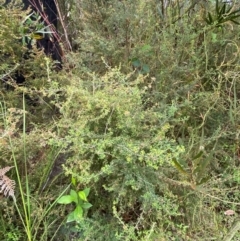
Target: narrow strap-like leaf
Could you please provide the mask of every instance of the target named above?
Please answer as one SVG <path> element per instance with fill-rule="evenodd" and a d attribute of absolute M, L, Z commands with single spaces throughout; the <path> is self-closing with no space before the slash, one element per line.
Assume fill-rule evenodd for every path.
<path fill-rule="evenodd" d="M 197 155 L 192 158 L 192 160 L 194 160 L 202 156 L 203 152 L 204 151 L 200 151 Z"/>
<path fill-rule="evenodd" d="M 210 25 L 211 23 L 208 18 L 205 18 L 205 21 L 208 22 L 206 23 Z"/>
<path fill-rule="evenodd" d="M 240 25 L 240 23 L 236 21 L 231 19 L 230 21 L 231 21 L 236 24 L 239 25 Z"/>
<path fill-rule="evenodd" d="M 240 17 L 240 15 L 234 15 L 236 16 L 231 16 L 230 15 L 229 20 L 235 19 L 239 17 Z"/>
<path fill-rule="evenodd" d="M 226 4 L 224 3 L 219 13 L 219 16 L 221 16 L 227 12 L 225 12 L 226 10 Z"/>
<path fill-rule="evenodd" d="M 173 158 L 172 160 L 174 164 L 174 165 L 178 171 L 185 175 L 189 175 L 188 174 L 183 168 L 180 163 L 175 159 L 177 158 Z"/>
<path fill-rule="evenodd" d="M 217 16 L 219 13 L 219 9 L 218 0 L 216 0 L 216 10 Z"/>
<path fill-rule="evenodd" d="M 212 17 L 210 13 L 208 11 L 209 24 L 213 24 L 213 22 L 214 22 Z"/>
<path fill-rule="evenodd" d="M 236 10 L 230 13 L 232 14 L 229 15 L 235 15 L 235 14 L 240 12 L 240 9 L 239 9 L 237 10 Z"/>

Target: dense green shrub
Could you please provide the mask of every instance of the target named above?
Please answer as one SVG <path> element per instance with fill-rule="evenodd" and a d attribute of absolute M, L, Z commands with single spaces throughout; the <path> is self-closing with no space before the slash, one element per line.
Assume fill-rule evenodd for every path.
<path fill-rule="evenodd" d="M 35 222 L 33 228 L 36 240 L 52 239 L 77 240 L 200 240 L 222 240 L 234 221 L 234 217 L 225 216 L 224 212 L 229 209 L 236 210 L 239 203 L 239 108 L 239 34 L 237 23 L 231 21 L 228 16 L 222 20 L 220 14 L 229 8 L 218 1 L 169 1 L 169 5 L 164 8 L 161 1 L 137 1 L 133 0 L 121 1 L 79 1 L 75 4 L 71 0 L 60 3 L 65 23 L 62 27 L 62 31 L 68 31 L 78 49 L 64 57 L 63 70 L 57 74 L 51 69 L 52 63 L 42 52 L 34 49 L 29 53 L 34 61 L 21 61 L 26 48 L 19 43 L 25 33 L 16 17 L 23 19 L 26 13 L 13 15 L 0 12 L 6 20 L 0 34 L 0 45 L 9 56 L 1 67 L 1 76 L 14 70 L 16 64 L 23 64 L 23 69 L 27 76 L 26 86 L 9 91 L 2 88 L 2 95 L 5 101 L 1 109 L 1 164 L 11 165 L 13 151 L 21 167 L 24 147 L 29 167 L 30 192 L 33 197 L 31 204 L 35 209 L 43 210 L 59 195 L 61 188 L 70 184 L 70 178 L 62 179 L 55 173 L 56 182 L 46 183 L 50 173 L 54 168 L 54 163 L 59 167 L 62 163 L 66 176 L 71 176 L 78 180 L 78 191 L 90 187 L 89 202 L 94 205 L 79 223 L 69 223 L 62 225 L 64 218 L 72 211 L 72 207 L 53 209 L 51 215 L 41 216 L 41 212 L 34 212 Z M 1 213 L 9 217 L 1 220 L 0 224 L 4 231 L 11 230 L 7 240 L 24 236 L 23 230 L 14 228 L 21 220 L 11 218 L 16 212 L 9 207 L 9 203 L 4 203 Z M 27 103 L 26 112 L 22 109 L 22 92 L 33 98 L 38 97 L 34 107 Z M 22 134 L 24 112 L 27 120 L 27 132 Z M 235 3 L 232 11 L 238 10 L 240 3 Z M 10 45 L 11 37 L 17 41 Z M 217 21 L 210 22 L 211 18 L 216 17 Z M 11 146 L 8 140 L 10 135 L 12 142 Z M 236 233 L 235 240 L 240 239 Z M 46 189 L 41 188 L 47 183 Z M 67 23 L 71 23 L 71 29 Z"/>
<path fill-rule="evenodd" d="M 62 136 L 69 136 L 63 142 L 70 149 L 73 156 L 69 161 L 65 173 L 75 175 L 81 181 L 92 186 L 99 197 L 105 196 L 98 194 L 104 192 L 109 204 L 115 195 L 121 195 L 119 188 L 123 188 L 126 198 L 118 198 L 111 207 L 116 207 L 118 220 L 128 231 L 133 227 L 123 218 L 128 202 L 135 213 L 139 213 L 138 208 L 145 211 L 143 193 L 147 193 L 145 198 L 153 205 L 152 195 L 156 195 L 158 202 L 162 193 L 155 191 L 161 188 L 172 204 L 176 204 L 175 208 L 166 207 L 165 211 L 176 210 L 175 214 L 160 221 L 157 212 L 152 217 L 148 212 L 152 224 L 146 216 L 143 222 L 143 230 L 150 230 L 154 221 L 166 232 L 162 236 L 167 239 L 173 238 L 176 227 L 182 239 L 202 239 L 197 235 L 203 226 L 206 233 L 200 233 L 207 239 L 213 235 L 220 238 L 224 235 L 218 231 L 223 228 L 223 211 L 236 205 L 234 201 L 228 206 L 229 198 L 236 200 L 238 193 L 230 191 L 229 180 L 232 180 L 231 174 L 236 167 L 238 144 L 238 94 L 239 86 L 237 82 L 239 65 L 237 56 L 239 56 L 237 26 L 229 21 L 223 22 L 220 27 L 205 21 L 209 11 L 214 17 L 216 9 L 215 4 L 190 1 L 188 3 L 180 1 L 177 5 L 172 0 L 164 12 L 160 1 L 111 1 L 82 1 L 79 6 L 80 17 L 73 14 L 79 34 L 76 40 L 81 47 L 79 52 L 71 56 L 76 59 L 73 73 L 82 78 L 82 85 L 93 93 L 96 103 L 90 101 L 91 97 L 82 98 L 87 93 L 71 94 L 73 100 L 79 100 L 77 106 L 68 109 L 64 106 L 62 112 L 80 115 L 81 125 L 71 133 L 63 131 Z M 139 112 L 135 125 L 139 128 L 129 129 L 128 116 L 120 115 L 105 109 L 107 103 L 114 101 L 106 92 L 99 97 L 98 87 L 95 87 L 101 77 L 109 74 L 108 70 L 121 65 L 121 74 L 127 75 L 134 68 L 134 75 L 127 81 L 128 85 L 141 74 L 145 76 L 143 81 L 137 85 L 141 94 L 141 111 L 149 123 L 148 135 L 142 134 L 144 126 Z M 162 129 L 162 122 L 155 123 L 153 113 L 157 113 L 158 118 L 163 118 L 169 126 L 161 145 L 157 145 L 158 152 L 169 148 L 164 139 L 175 142 L 175 148 L 184 147 L 186 151 L 175 159 L 171 156 L 172 166 L 164 162 L 158 172 L 141 161 L 141 151 L 151 150 L 154 129 Z M 140 154 L 135 159 L 130 155 L 131 163 L 118 162 L 116 156 L 129 160 L 129 143 L 134 138 L 136 152 Z M 146 192 L 140 181 L 145 179 L 157 189 L 153 192 Z M 160 184 L 150 181 L 149 177 L 155 177 L 160 174 L 166 178 Z M 93 70 L 99 77 L 89 81 L 89 75 Z M 69 131 L 74 127 L 73 122 L 78 118 L 74 116 L 70 122 Z M 164 226 L 165 220 L 173 220 L 174 225 Z M 126 125 L 124 129 L 119 129 L 121 117 Z M 127 145 L 125 149 L 118 148 L 118 141 Z M 126 184 L 132 179 L 129 192 Z M 103 214 L 112 212 L 103 207 Z M 116 94 L 119 99 L 119 93 L 127 90 L 120 89 Z M 67 105 L 72 105 L 77 103 L 72 100 Z M 96 213 L 100 210 L 95 202 Z M 104 92 L 105 85 L 99 84 Z M 133 107 L 136 114 L 140 109 Z M 111 85 L 106 88 L 117 89 Z M 134 192 L 135 184 L 139 189 Z M 131 121 L 136 117 L 131 114 Z M 123 98 L 131 99 L 131 95 Z M 65 127 L 69 125 L 65 123 L 61 126 Z M 156 231 L 159 239 L 161 234 Z M 125 101 L 121 100 L 123 108 Z M 108 169 L 102 167 L 107 164 Z M 134 209 L 134 202 L 138 204 Z M 239 8 L 236 3 L 235 10 Z M 101 212 L 97 217 L 101 217 Z"/>
<path fill-rule="evenodd" d="M 140 232 L 150 230 L 154 221 L 162 228 L 168 224 L 173 225 L 170 219 L 177 215 L 177 201 L 162 181 L 163 169 L 172 168 L 172 159 L 178 159 L 183 152 L 185 148 L 166 136 L 172 127 L 168 122 L 174 118 L 177 108 L 173 105 L 164 105 L 157 109 L 153 107 L 148 109 L 143 102 L 144 91 L 139 88 L 144 79 L 141 75 L 135 80 L 131 74 L 127 75 L 122 74 L 119 69 L 110 69 L 104 76 L 90 75 L 88 79 L 73 78 L 70 86 L 65 89 L 66 102 L 62 104 L 60 111 L 63 117 L 58 123 L 59 139 L 51 141 L 62 147 L 64 151 L 69 151 L 71 156 L 65 166 L 65 172 L 76 178 L 81 185 L 92 187 L 92 215 L 108 214 L 111 223 L 115 221 L 118 226 L 122 223 L 131 223 L 135 226 L 134 230 Z"/>

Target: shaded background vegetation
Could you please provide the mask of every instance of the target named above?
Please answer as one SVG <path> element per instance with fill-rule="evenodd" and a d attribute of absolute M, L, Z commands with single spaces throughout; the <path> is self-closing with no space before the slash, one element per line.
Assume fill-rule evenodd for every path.
<path fill-rule="evenodd" d="M 240 150 L 239 141 L 240 126 L 239 95 L 240 91 L 239 76 L 239 3 L 225 4 L 219 1 L 155 1 L 115 0 L 103 1 L 83 0 L 76 3 L 69 1 L 58 1 L 63 22 L 59 21 L 59 30 L 65 52 L 62 71 L 54 72 L 54 63 L 35 47 L 29 52 L 19 41 L 25 34 L 20 19 L 24 19 L 30 13 L 21 11 L 17 8 L 1 9 L 0 51 L 1 99 L 1 130 L 0 161 L 1 167 L 12 166 L 12 155 L 15 154 L 21 175 L 24 176 L 23 150 L 26 146 L 31 199 L 33 240 L 190 240 L 223 240 L 239 214 Z M 65 224 L 66 215 L 72 210 L 72 206 L 54 206 L 48 214 L 44 215 L 49 206 L 71 182 L 71 176 L 77 179 L 79 189 L 90 188 L 89 202 L 93 205 L 81 222 Z M 5 240 L 25 240 L 25 234 L 11 200 L 2 198 L 0 227 Z M 27 79 L 18 87 L 14 82 L 14 74 L 20 67 Z M 26 100 L 26 133 L 23 134 L 23 92 Z M 235 217 L 223 215 L 228 208 L 235 211 Z M 237 232 L 232 240 L 240 240 Z M 3 76 L 12 76 L 6 83 Z M 28 58 L 23 58 L 26 51 L 30 53 Z M 11 170 L 13 180 L 16 174 Z M 18 187 L 15 194 L 18 201 Z M 26 143 L 21 140 L 26 135 Z"/>

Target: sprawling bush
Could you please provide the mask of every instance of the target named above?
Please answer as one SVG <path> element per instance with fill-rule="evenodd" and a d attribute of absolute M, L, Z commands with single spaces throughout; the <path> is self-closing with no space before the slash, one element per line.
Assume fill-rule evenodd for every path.
<path fill-rule="evenodd" d="M 75 95 L 71 93 L 72 99 L 79 100 L 77 106 L 86 106 L 74 111 L 63 106 L 65 113 L 77 114 L 84 124 L 78 122 L 79 128 L 71 133 L 64 131 L 63 135 L 69 137 L 63 141 L 73 155 L 66 167 L 66 173 L 78 177 L 80 182 L 92 185 L 97 196 L 102 198 L 104 192 L 111 210 L 106 211 L 102 202 L 98 200 L 103 208 L 93 211 L 99 205 L 94 203 L 91 216 L 98 218 L 111 213 L 128 233 L 109 236 L 110 241 L 122 237 L 126 238 L 134 230 L 144 239 L 151 236 L 140 231 L 158 232 L 157 237 L 169 238 L 177 235 L 183 239 L 207 239 L 211 236 L 224 237 L 218 229 L 225 229 L 223 213 L 226 208 L 234 208 L 239 195 L 233 190 L 236 186 L 238 164 L 238 115 L 239 111 L 237 106 L 239 85 L 237 81 L 238 71 L 239 41 L 236 32 L 237 28 L 238 6 L 225 5 L 218 1 L 214 3 L 170 1 L 166 8 L 154 1 L 112 1 L 82 1 L 71 14 L 79 31 L 75 40 L 80 46 L 80 51 L 74 54 L 76 68 L 72 72 L 82 78 L 82 85 L 96 97 L 95 104 L 89 96 L 83 100 L 85 93 Z M 139 114 L 139 108 L 133 107 L 138 116 L 133 129 L 129 128 L 129 116 L 112 111 L 114 100 L 105 92 L 99 97 L 100 93 L 108 88 L 119 98 L 125 90 L 115 91 L 119 85 L 96 84 L 101 78 L 109 75 L 115 66 L 121 66 L 120 71 L 125 77 L 134 69 L 133 75 L 123 84 L 128 90 L 134 80 L 144 76 L 144 80 L 136 84 L 140 91 L 141 109 L 144 114 Z M 166 150 L 168 155 L 172 153 L 169 149 L 169 142 L 173 143 L 177 153 L 184 148 L 185 152 L 177 157 L 170 155 L 170 163 L 166 162 L 153 165 L 150 153 L 153 147 L 157 149 L 156 155 L 160 157 Z M 163 193 L 165 198 L 165 211 L 171 214 L 160 221 L 158 212 L 150 206 L 150 210 L 155 210 L 153 217 L 145 205 L 145 201 L 154 204 L 153 196 L 160 202 Z M 155 128 L 162 132 L 163 122 L 168 126 L 160 145 L 155 146 L 151 139 L 155 138 Z M 143 179 L 147 180 L 145 185 L 152 184 L 155 189 L 147 192 L 141 184 Z M 157 180 L 155 175 L 164 177 L 160 184 L 152 182 L 147 178 L 152 177 Z M 131 104 L 135 103 L 128 94 L 121 102 L 121 108 L 128 99 Z M 120 115 L 127 126 L 119 130 Z M 123 219 L 131 210 L 136 215 L 129 219 Z M 144 124 L 149 124 L 148 135 L 143 134 Z M 144 216 L 144 210 L 148 210 L 146 217 L 140 222 L 137 217 Z M 93 71 L 97 73 L 93 79 L 89 81 L 89 74 Z M 129 155 L 129 151 L 139 153 L 135 158 Z M 205 232 L 198 237 L 200 230 L 204 227 Z M 131 114 L 131 125 L 135 119 L 135 115 Z M 75 126 L 70 121 L 69 132 Z M 106 222 L 114 223 L 109 215 Z M 228 14 L 227 18 L 221 19 L 221 14 Z M 129 178 L 131 183 L 129 192 L 127 187 Z M 123 113 L 134 112 L 124 108 Z M 131 190 L 138 183 L 137 191 Z M 120 145 L 117 141 L 124 143 L 127 147 Z M 174 207 L 167 206 L 168 200 Z M 77 103 L 72 100 L 70 106 Z M 121 196 L 114 199 L 114 194 Z M 102 209 L 104 214 L 97 214 Z M 157 124 L 155 118 L 161 120 Z M 126 198 L 121 197 L 122 191 Z M 80 10 L 82 15 L 76 15 Z M 64 128 L 69 124 L 63 123 Z M 127 107 L 132 108 L 128 102 Z M 112 107 L 107 107 L 105 102 Z M 231 173 L 235 173 L 234 179 Z M 114 228 L 110 224 L 109 229 Z M 76 158 L 74 153 L 78 153 Z M 130 209 L 126 208 L 130 204 Z"/>
<path fill-rule="evenodd" d="M 76 51 L 64 55 L 63 70 L 57 74 L 51 69 L 52 63 L 41 51 L 33 48 L 28 57 L 21 62 L 27 49 L 19 43 L 26 34 L 17 18 L 26 18 L 28 13 L 13 15 L 0 12 L 4 20 L 0 36 L 4 62 L 1 66 L 1 76 L 12 77 L 21 63 L 27 78 L 24 86 L 14 86 L 15 90 L 2 88 L 1 127 L 1 166 L 12 166 L 12 160 L 16 159 L 23 178 L 28 174 L 30 192 L 25 193 L 32 196 L 31 205 L 34 210 L 47 210 L 51 206 L 51 213 L 33 211 L 32 240 L 79 240 L 216 240 L 238 240 L 239 236 L 236 232 L 235 217 L 226 216 L 236 210 L 239 203 L 239 117 L 239 35 L 238 31 L 239 15 L 239 3 L 223 3 L 219 1 L 151 1 L 117 0 L 101 1 L 83 0 L 76 3 L 70 0 L 63 2 L 59 1 L 61 30 L 67 42 L 67 31 Z M 65 208 L 59 207 L 60 216 L 51 204 L 70 183 L 70 176 L 77 191 L 90 187 L 89 201 L 93 206 L 76 222 L 64 224 L 64 218 L 74 209 L 70 205 Z M 11 208 L 8 200 L 1 212 L 9 217 L 1 220 L 4 232 L 8 230 L 20 240 L 24 233 L 22 228 L 14 229 L 14 224 L 20 227 L 21 220 L 12 218 L 16 211 Z M 61 165 L 67 178 L 60 178 L 58 172 Z M 30 102 L 24 101 L 23 92 Z M 10 44 L 10 36 L 16 41 Z M 17 202 L 20 195 L 16 190 Z M 29 168 L 26 173 L 25 162 Z"/>
<path fill-rule="evenodd" d="M 153 222 L 158 222 L 162 229 L 168 222 L 172 223 L 170 219 L 177 215 L 177 202 L 171 192 L 162 181 L 164 171 L 171 169 L 173 164 L 172 160 L 177 159 L 184 151 L 184 147 L 176 143 L 176 141 L 166 135 L 172 128 L 169 122 L 173 118 L 178 108 L 173 104 L 148 108 L 144 101 L 145 90 L 139 87 L 145 81 L 142 75 L 134 79 L 133 74 L 125 75 L 116 69 L 109 69 L 104 76 L 90 75 L 88 79 L 72 78 L 72 84 L 65 90 L 66 102 L 59 108 L 63 116 L 58 124 L 59 139 L 51 140 L 57 145 L 61 144 L 61 148 L 71 156 L 65 166 L 66 174 L 70 174 L 78 180 L 81 185 L 92 187 L 92 215 L 108 215 L 111 223 L 120 226 L 124 223 L 132 223 L 139 232 L 152 229 Z M 158 216 L 160 211 L 162 215 Z"/>

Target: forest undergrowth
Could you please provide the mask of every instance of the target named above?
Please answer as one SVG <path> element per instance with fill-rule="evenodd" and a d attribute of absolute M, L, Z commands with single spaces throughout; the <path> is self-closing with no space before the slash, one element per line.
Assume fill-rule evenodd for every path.
<path fill-rule="evenodd" d="M 56 63 L 35 46 L 37 32 L 44 31 L 39 19 L 30 19 L 29 10 L 23 11 L 16 5 L 0 9 L 0 76 L 1 80 L 0 119 L 0 211 L 0 241 L 11 241 L 136 241 L 200 241 L 211 240 L 236 241 L 240 239 L 240 221 L 239 216 L 240 196 L 239 192 L 240 178 L 240 60 L 240 6 L 237 1 L 225 2 L 220 1 L 144 0 L 98 0 L 64 1 L 58 0 L 59 12 L 59 31 L 62 41 L 61 45 L 64 51 L 62 71 L 55 70 Z M 25 76 L 25 82 L 17 85 L 13 78 L 20 72 Z M 25 39 L 32 39 L 32 49 L 27 49 Z"/>

